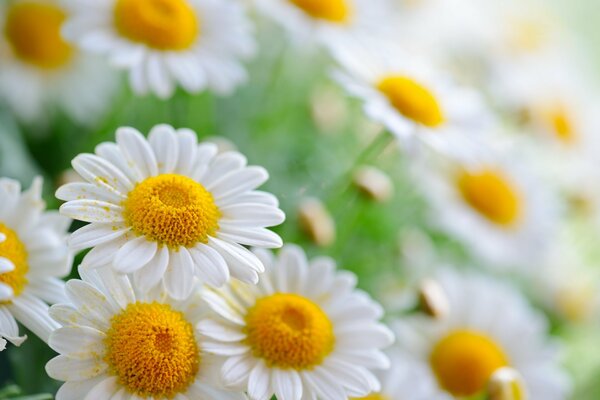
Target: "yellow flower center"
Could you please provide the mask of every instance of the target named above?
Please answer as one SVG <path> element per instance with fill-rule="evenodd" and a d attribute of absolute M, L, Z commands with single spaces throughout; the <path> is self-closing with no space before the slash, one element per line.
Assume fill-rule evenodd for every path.
<path fill-rule="evenodd" d="M 492 222 L 499 225 L 508 226 L 513 225 L 519 218 L 521 211 L 521 206 L 518 192 L 512 185 L 499 171 L 487 170 L 476 172 L 469 172 L 465 171 L 460 174 L 457 180 L 457 186 L 464 200 L 474 209 L 480 214 Z"/>
<path fill-rule="evenodd" d="M 164 174 L 148 178 L 136 186 L 129 194 L 124 203 L 124 215 L 127 222 L 133 229 L 136 234 L 145 236 L 149 239 L 176 249 L 181 246 L 190 247 L 199 242 L 207 243 L 209 235 L 214 235 L 218 228 L 218 221 L 220 214 L 211 194 L 199 183 L 190 178 L 181 175 L 171 174 Z"/>
<path fill-rule="evenodd" d="M 348 22 L 351 14 L 351 10 L 347 0 L 290 0 L 292 4 L 293 4 L 311 17 L 316 19 L 320 19 L 336 23 L 343 23 Z"/>
<path fill-rule="evenodd" d="M 0 257 L 3 257 L 11 261 L 16 268 L 12 271 L 0 274 L 0 281 L 13 289 L 14 297 L 20 295 L 28 282 L 27 275 L 29 269 L 27 261 L 28 256 L 25 246 L 19 239 L 16 233 L 5 225 L 0 222 L 0 233 L 6 236 L 4 241 L 0 243 Z"/>
<path fill-rule="evenodd" d="M 419 124 L 432 128 L 440 126 L 445 120 L 444 114 L 438 101 L 433 93 L 427 88 L 409 77 L 401 76 L 388 76 L 381 80 L 377 85 L 377 89 L 385 95 L 396 110 L 407 118 Z"/>
<path fill-rule="evenodd" d="M 172 398 L 185 391 L 193 382 L 198 371 L 200 362 L 199 349 L 194 334 L 194 329 L 191 323 L 187 321 L 182 313 L 174 310 L 168 304 L 136 302 L 128 305 L 126 309 L 113 317 L 105 340 L 106 350 L 105 360 L 109 366 L 111 373 L 117 377 L 119 383 L 131 393 L 143 398 Z"/>
<path fill-rule="evenodd" d="M 467 397 L 475 395 L 483 390 L 492 374 L 498 369 L 508 365 L 508 360 L 502 349 L 492 340 L 483 334 L 465 330 L 460 330 L 451 333 L 436 344 L 430 356 L 430 365 L 439 383 L 443 388 L 454 396 L 461 397 Z"/>
<path fill-rule="evenodd" d="M 371 394 L 364 397 L 356 398 L 351 398 L 354 400 L 389 400 L 389 398 L 388 397 L 378 393 L 373 393 L 375 394 Z"/>
<path fill-rule="evenodd" d="M 60 33 L 61 26 L 66 17 L 64 11 L 55 5 L 43 3 L 26 2 L 12 5 L 7 13 L 4 34 L 15 55 L 22 61 L 43 69 L 54 69 L 64 66 L 71 58 L 74 49 L 64 41 Z"/>
<path fill-rule="evenodd" d="M 512 24 L 512 28 L 508 37 L 508 43 L 509 47 L 519 52 L 528 53 L 532 53 L 542 48 L 548 39 L 548 28 L 543 21 L 527 20 L 515 20 Z"/>
<path fill-rule="evenodd" d="M 135 42 L 142 43 L 152 48 L 160 50 L 182 50 L 190 48 L 195 42 L 200 30 L 200 23 L 194 10 L 186 0 L 117 0 L 114 10 L 114 20 L 116 28 L 121 35 Z"/>
<path fill-rule="evenodd" d="M 332 325 L 329 319 L 319 306 L 308 299 L 294 294 L 279 293 L 259 299 L 256 303 L 248 312 L 246 319 L 247 343 L 252 349 L 254 356 L 264 359 L 269 366 L 278 368 L 299 370 L 310 369 L 322 363 L 324 359 L 333 349 L 335 339 Z"/>

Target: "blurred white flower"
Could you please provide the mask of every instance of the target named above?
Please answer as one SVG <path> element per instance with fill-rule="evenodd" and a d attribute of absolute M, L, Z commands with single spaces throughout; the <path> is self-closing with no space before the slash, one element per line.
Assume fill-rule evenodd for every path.
<path fill-rule="evenodd" d="M 116 75 L 100 60 L 82 53 L 75 49 L 62 38 L 60 31 L 68 14 L 61 2 L 52 0 L 22 0 L 0 6 L 0 28 L 3 33 L 0 37 L 0 97 L 18 118 L 27 123 L 45 122 L 52 113 L 61 112 L 80 123 L 94 123 L 106 111 L 117 86 L 118 80 Z"/>
<path fill-rule="evenodd" d="M 379 350 L 393 343 L 393 336 L 388 329 L 377 321 L 383 314 L 382 308 L 363 292 L 355 289 L 356 277 L 349 272 L 337 271 L 333 259 L 319 258 L 309 262 L 303 250 L 295 246 L 287 245 L 276 258 L 268 251 L 256 251 L 267 270 L 256 287 L 234 282 L 220 290 L 206 289 L 202 295 L 216 314 L 198 324 L 200 332 L 208 337 L 203 347 L 206 351 L 226 358 L 221 371 L 225 386 L 247 391 L 252 400 L 268 400 L 274 395 L 280 400 L 316 399 L 345 400 L 350 396 L 363 396 L 380 389 L 379 381 L 370 370 L 389 367 L 389 359 Z"/>
<path fill-rule="evenodd" d="M 510 151 L 493 151 L 491 147 L 482 147 L 469 158 L 433 157 L 423 157 L 413 170 L 413 180 L 424 194 L 430 206 L 430 222 L 465 244 L 471 252 L 489 266 L 505 268 L 531 268 L 543 257 L 556 231 L 561 212 L 560 204 L 555 194 L 535 173 L 530 163 L 518 158 L 519 151 L 514 148 Z"/>
<path fill-rule="evenodd" d="M 445 318 L 437 320 L 417 315 L 397 320 L 393 326 L 397 336 L 397 347 L 403 357 L 410 365 L 410 370 L 422 376 L 413 378 L 414 382 L 430 383 L 435 393 L 428 396 L 427 400 L 444 400 L 457 399 L 484 394 L 489 378 L 498 370 L 508 366 L 518 371 L 523 378 L 529 399 L 565 400 L 568 396 L 570 386 L 566 373 L 559 368 L 557 348 L 547 335 L 548 326 L 542 314 L 536 312 L 514 288 L 496 280 L 478 275 L 442 270 L 435 276 L 449 297 L 450 310 Z"/>
<path fill-rule="evenodd" d="M 229 0 L 114 0 L 97 2 L 85 0 L 67 0 L 70 12 L 64 31 L 66 37 L 86 50 L 107 56 L 112 66 L 129 71 L 130 83 L 135 93 L 142 95 L 152 92 L 161 98 L 170 98 L 178 84 L 189 93 L 196 93 L 208 89 L 218 94 L 229 94 L 246 79 L 246 70 L 239 60 L 252 56 L 255 46 L 252 30 L 242 7 L 238 2 Z"/>
<path fill-rule="evenodd" d="M 50 334 L 58 325 L 48 316 L 48 305 L 44 302 L 55 303 L 64 301 L 64 282 L 58 278 L 68 275 L 71 269 L 72 258 L 66 243 L 67 231 L 72 221 L 53 211 L 45 211 L 45 204 L 41 198 L 42 184 L 41 178 L 36 178 L 30 189 L 22 193 L 20 184 L 12 179 L 0 178 L 0 337 L 16 345 L 20 345 L 27 337 L 19 335 L 17 320 L 47 343 Z M 0 340 L 1 347 L 5 346 L 5 340 Z"/>
<path fill-rule="evenodd" d="M 348 41 L 339 41 L 334 48 L 334 55 L 340 66 L 334 74 L 335 79 L 344 87 L 349 94 L 362 100 L 364 104 L 363 108 L 367 116 L 380 123 L 399 139 L 404 148 L 411 149 L 421 143 L 442 152 L 458 153 L 470 146 L 470 139 L 474 136 L 480 137 L 484 135 L 491 118 L 479 96 L 474 91 L 455 85 L 449 77 L 436 71 L 431 64 L 413 54 L 401 51 L 396 46 L 371 44 L 368 40 L 352 43 Z"/>
<path fill-rule="evenodd" d="M 195 295 L 183 301 L 175 301 L 159 291 L 145 292 L 133 285 L 127 276 L 119 275 L 110 269 L 88 271 L 80 268 L 81 280 L 71 280 L 66 285 L 66 292 L 70 302 L 53 306 L 50 311 L 51 315 L 63 325 L 54 331 L 49 341 L 50 346 L 60 354 L 47 363 L 46 370 L 50 377 L 65 382 L 56 395 L 56 400 L 79 399 L 113 399 L 122 398 L 142 400 L 198 399 L 241 400 L 247 398 L 241 393 L 227 392 L 219 387 L 218 366 L 210 356 L 204 353 L 203 341 L 194 328 L 206 310 L 199 297 Z"/>
<path fill-rule="evenodd" d="M 285 218 L 274 195 L 254 190 L 269 178 L 265 168 L 246 165 L 247 159 L 238 152 L 217 153 L 217 146 L 211 143 L 198 144 L 196 133 L 188 129 L 177 129 L 167 125 L 159 125 L 152 128 L 148 140 L 134 128 L 118 128 L 116 143 L 102 143 L 96 147 L 96 154 L 80 154 L 72 162 L 73 167 L 87 182 L 66 184 L 57 190 L 56 197 L 68 201 L 59 208 L 62 214 L 91 223 L 73 233 L 69 241 L 71 247 L 78 250 L 93 247 L 81 264 L 88 268 L 111 267 L 123 274 L 131 273 L 141 290 L 150 290 L 161 283 L 175 299 L 187 298 L 195 286 L 195 277 L 211 285 L 221 286 L 232 276 L 246 282 L 256 283 L 264 267 L 259 259 L 242 245 L 273 248 L 282 246 L 281 238 L 265 227 L 281 224 Z"/>

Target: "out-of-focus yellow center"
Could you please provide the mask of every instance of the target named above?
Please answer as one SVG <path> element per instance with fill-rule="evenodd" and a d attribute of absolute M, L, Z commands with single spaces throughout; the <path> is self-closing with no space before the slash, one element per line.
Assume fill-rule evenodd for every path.
<path fill-rule="evenodd" d="M 388 397 L 383 395 L 384 394 L 375 393 L 373 394 L 371 394 L 364 397 L 356 398 L 351 398 L 354 400 L 392 400 Z"/>
<path fill-rule="evenodd" d="M 333 349 L 335 339 L 332 325 L 328 317 L 317 304 L 306 298 L 293 294 L 279 293 L 259 299 L 256 303 L 248 312 L 246 319 L 247 344 L 252 348 L 254 356 L 264 359 L 267 364 L 272 367 L 300 370 L 309 369 L 321 364 L 324 359 Z"/>
<path fill-rule="evenodd" d="M 566 144 L 572 143 L 576 140 L 578 135 L 571 116 L 568 110 L 562 106 L 556 106 L 544 112 L 544 116 L 551 131 L 558 140 Z"/>
<path fill-rule="evenodd" d="M 500 171 L 496 171 L 489 169 L 475 172 L 464 171 L 460 173 L 457 180 L 457 184 L 459 191 L 463 198 L 473 209 L 493 223 L 505 226 L 510 226 L 515 224 L 520 216 L 521 210 L 520 196 L 516 189 Z"/>
<path fill-rule="evenodd" d="M 317 19 L 325 20 L 330 22 L 339 23 L 347 23 L 351 15 L 351 9 L 348 0 L 290 0 L 290 2 L 299 8 L 311 17 Z"/>
<path fill-rule="evenodd" d="M 66 17 L 64 11 L 53 4 L 31 2 L 15 3 L 8 9 L 4 31 L 5 36 L 14 53 L 22 61 L 42 69 L 54 69 L 62 67 L 70 61 L 74 49 L 64 41 L 60 33 L 61 26 Z"/>
<path fill-rule="evenodd" d="M 16 233 L 5 225 L 0 222 L 0 233 L 5 236 L 5 240 L 0 243 L 0 256 L 9 260 L 14 264 L 15 268 L 14 270 L 0 274 L 0 282 L 4 283 L 12 288 L 14 293 L 14 297 L 20 295 L 28 282 L 27 275 L 29 269 L 27 260 L 28 256 L 25 246 L 19 239 Z"/>
<path fill-rule="evenodd" d="M 181 175 L 171 174 L 164 174 L 148 178 L 137 185 L 129 194 L 124 203 L 124 215 L 127 222 L 133 229 L 136 234 L 145 236 L 149 239 L 173 248 L 190 247 L 199 242 L 207 243 L 209 235 L 214 235 L 218 227 L 218 222 L 220 214 L 211 194 L 199 183 L 190 178 Z"/>
<path fill-rule="evenodd" d="M 200 354 L 194 334 L 194 328 L 181 312 L 175 311 L 168 304 L 136 302 L 131 304 L 123 311 L 112 318 L 110 328 L 105 339 L 106 349 L 105 360 L 109 366 L 110 372 L 118 378 L 118 382 L 131 393 L 143 398 L 173 398 L 178 394 L 186 391 L 195 378 L 199 368 Z"/>
<path fill-rule="evenodd" d="M 586 320 L 591 315 L 593 315 L 595 300 L 597 296 L 597 290 L 591 285 L 583 283 L 578 284 L 574 282 L 571 284 L 565 284 L 565 286 L 559 289 L 556 295 L 556 304 L 559 312 L 568 319 L 575 322 L 581 322 Z"/>
<path fill-rule="evenodd" d="M 378 90 L 384 94 L 397 111 L 407 118 L 419 124 L 432 128 L 440 126 L 445 120 L 443 111 L 438 101 L 433 93 L 427 88 L 409 77 L 401 76 L 388 76 L 381 80 L 377 85 Z"/>
<path fill-rule="evenodd" d="M 526 53 L 531 53 L 541 49 L 547 40 L 548 34 L 548 29 L 542 21 L 528 20 L 521 19 L 513 21 L 508 39 L 508 43 L 510 47 L 518 51 Z"/>
<path fill-rule="evenodd" d="M 114 23 L 119 33 L 130 40 L 141 43 L 158 50 L 185 50 L 193 45 L 200 31 L 200 23 L 192 7 L 187 0 L 117 0 L 114 10 Z"/>
<path fill-rule="evenodd" d="M 456 397 L 467 397 L 475 395 L 482 391 L 492 374 L 498 369 L 508 365 L 508 360 L 502 349 L 491 339 L 483 334 L 466 330 L 453 331 L 438 342 L 430 355 L 430 365 L 441 387 Z"/>

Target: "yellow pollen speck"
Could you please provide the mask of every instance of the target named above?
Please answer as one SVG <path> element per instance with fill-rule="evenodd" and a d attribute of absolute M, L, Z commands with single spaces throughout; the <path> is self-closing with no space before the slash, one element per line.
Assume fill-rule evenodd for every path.
<path fill-rule="evenodd" d="M 325 20 L 330 22 L 339 23 L 347 23 L 351 15 L 351 10 L 347 0 L 290 0 L 290 2 L 307 14 L 312 18 Z"/>
<path fill-rule="evenodd" d="M 141 43 L 158 50 L 184 50 L 189 48 L 196 42 L 200 29 L 200 23 L 194 10 L 187 0 L 117 0 L 114 10 L 114 23 L 119 33 L 130 40 Z"/>
<path fill-rule="evenodd" d="M 377 89 L 385 95 L 395 109 L 404 116 L 418 124 L 433 128 L 437 127 L 444 123 L 445 117 L 438 100 L 432 92 L 427 88 L 409 77 L 401 76 L 388 76 L 381 80 L 377 85 Z"/>
<path fill-rule="evenodd" d="M 335 339 L 331 322 L 325 313 L 312 301 L 299 295 L 278 293 L 267 297 L 259 299 L 256 303 L 248 312 L 246 319 L 247 344 L 251 347 L 255 357 L 264 359 L 268 366 L 285 369 L 292 369 L 299 370 L 310 369 L 322 363 L 324 359 L 333 349 Z"/>
<path fill-rule="evenodd" d="M 493 373 L 500 368 L 508 365 L 508 360 L 502 349 L 491 339 L 484 335 L 473 331 L 461 330 L 452 332 L 438 342 L 432 352 L 429 359 L 431 367 L 437 378 L 440 385 L 455 397 L 468 397 L 478 394 L 485 388 L 486 384 Z"/>
<path fill-rule="evenodd" d="M 545 112 L 545 119 L 555 137 L 565 144 L 573 143 L 578 137 L 571 115 L 565 107 L 555 106 Z"/>
<path fill-rule="evenodd" d="M 127 222 L 133 229 L 136 234 L 145 236 L 149 239 L 173 248 L 190 247 L 199 242 L 207 243 L 209 235 L 214 235 L 218 228 L 220 213 L 210 193 L 199 183 L 185 176 L 172 174 L 165 174 L 148 178 L 139 184 L 128 194 L 128 198 L 124 202 L 124 215 Z"/>
<path fill-rule="evenodd" d="M 463 198 L 473 209 L 493 223 L 505 226 L 510 226 L 515 224 L 520 216 L 521 210 L 520 196 L 518 192 L 500 171 L 495 171 L 488 169 L 482 171 L 474 172 L 463 171 L 458 177 L 456 183 L 459 191 Z"/>
<path fill-rule="evenodd" d="M 118 377 L 118 382 L 130 392 L 144 398 L 174 398 L 177 394 L 185 392 L 193 382 L 198 371 L 200 362 L 199 349 L 194 334 L 194 329 L 191 323 L 187 321 L 182 313 L 174 310 L 168 304 L 136 302 L 128 305 L 126 309 L 113 317 L 105 341 L 107 351 L 105 358 L 111 373 Z"/>
<path fill-rule="evenodd" d="M 27 275 L 29 269 L 27 261 L 28 256 L 25 246 L 19 239 L 16 233 L 5 225 L 0 222 L 0 233 L 4 234 L 7 238 L 2 242 L 0 242 L 0 257 L 3 257 L 11 261 L 16 268 L 12 271 L 0 274 L 0 282 L 1 282 L 9 286 L 13 289 L 14 297 L 20 295 L 28 282 Z"/>
<path fill-rule="evenodd" d="M 64 66 L 71 58 L 74 49 L 64 41 L 60 33 L 61 26 L 66 17 L 65 12 L 53 4 L 30 2 L 13 4 L 8 10 L 5 24 L 4 33 L 15 55 L 22 61 L 37 67 L 45 69 L 54 69 Z"/>

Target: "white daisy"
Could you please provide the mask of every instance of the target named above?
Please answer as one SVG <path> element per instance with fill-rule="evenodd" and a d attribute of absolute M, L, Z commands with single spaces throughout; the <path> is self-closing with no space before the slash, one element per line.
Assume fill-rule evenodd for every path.
<path fill-rule="evenodd" d="M 438 275 L 439 282 L 447 293 L 451 309 L 445 319 L 435 320 L 421 316 L 405 317 L 394 324 L 398 347 L 403 353 L 404 358 L 410 362 L 414 371 L 427 371 L 421 382 L 428 380 L 434 384 L 435 392 L 427 400 L 447 400 L 481 395 L 491 375 L 498 369 L 508 366 L 518 371 L 526 384 L 524 389 L 532 400 L 562 400 L 568 398 L 569 382 L 565 373 L 559 368 L 556 345 L 547 338 L 547 324 L 543 316 L 531 308 L 520 294 L 506 284 L 475 274 L 462 274 L 445 270 Z"/>
<path fill-rule="evenodd" d="M 276 259 L 269 251 L 257 251 L 267 270 L 256 287 L 235 282 L 221 289 L 206 288 L 201 294 L 217 315 L 198 324 L 200 332 L 207 337 L 204 347 L 206 351 L 226 358 L 221 371 L 224 384 L 230 387 L 246 390 L 251 398 L 257 400 L 269 400 L 273 394 L 280 400 L 321 398 L 330 400 L 345 399 L 349 396 L 362 396 L 380 389 L 379 382 L 369 369 L 387 368 L 390 362 L 380 350 L 393 342 L 391 331 L 377 321 L 383 314 L 383 309 L 363 292 L 355 289 L 356 277 L 348 272 L 336 272 L 334 262 L 327 258 L 318 258 L 309 263 L 304 252 L 296 246 L 286 246 Z"/>
<path fill-rule="evenodd" d="M 388 15 L 388 6 L 386 0 L 253 0 L 253 3 L 259 11 L 269 17 L 291 33 L 293 38 L 304 43 L 308 39 L 317 41 L 325 45 L 329 45 L 341 38 L 357 35 L 373 35 L 375 30 L 381 35 L 386 26 L 379 23 Z"/>
<path fill-rule="evenodd" d="M 416 184 L 420 187 L 431 207 L 431 222 L 466 244 L 472 253 L 491 266 L 500 267 L 530 267 L 542 257 L 554 235 L 560 212 L 560 207 L 553 193 L 535 175 L 530 165 L 519 159 L 518 152 L 492 151 L 483 147 L 469 159 L 446 157 L 423 157 L 419 165 L 415 165 L 413 177 Z"/>
<path fill-rule="evenodd" d="M 130 85 L 136 93 L 142 95 L 151 92 L 162 98 L 170 97 L 179 83 L 187 92 L 194 93 L 209 89 L 219 94 L 227 94 L 246 79 L 246 72 L 239 59 L 249 57 L 254 51 L 254 41 L 249 23 L 244 13 L 243 7 L 234 0 L 113 0 L 108 1 L 68 0 L 72 16 L 67 22 L 64 31 L 65 35 L 84 49 L 97 53 L 107 55 L 112 65 L 130 71 Z"/>
<path fill-rule="evenodd" d="M 163 400 L 170 399 L 214 399 L 233 400 L 246 398 L 243 394 L 224 391 L 218 385 L 218 376 L 213 373 L 219 369 L 212 357 L 204 353 L 202 340 L 194 327 L 206 309 L 197 295 L 191 297 L 182 302 L 173 300 L 161 292 L 142 293 L 132 284 L 127 276 L 115 274 L 111 269 L 87 270 L 80 268 L 81 280 L 70 280 L 65 289 L 71 303 L 55 305 L 50 310 L 51 315 L 63 325 L 51 334 L 49 345 L 60 354 L 48 362 L 45 369 L 50 377 L 65 382 L 56 395 L 56 400 L 135 399 Z"/>
<path fill-rule="evenodd" d="M 22 193 L 19 182 L 6 178 L 0 178 L 0 349 L 4 348 L 7 340 L 18 346 L 25 340 L 26 336 L 19 336 L 17 320 L 43 340 L 47 342 L 50 332 L 58 326 L 48 315 L 48 304 L 62 301 L 64 297 L 64 282 L 58 278 L 70 273 L 72 258 L 66 243 L 67 231 L 71 221 L 55 212 L 45 211 L 45 205 L 41 197 L 42 182 L 40 178 L 35 179 L 30 189 Z"/>
<path fill-rule="evenodd" d="M 489 115 L 480 99 L 475 92 L 455 85 L 446 77 L 436 73 L 430 66 L 413 55 L 399 51 L 396 46 L 379 45 L 363 42 L 359 45 L 340 41 L 333 51 L 341 69 L 334 73 L 334 78 L 351 94 L 364 102 L 364 110 L 368 117 L 382 124 L 401 141 L 402 146 L 412 148 L 417 142 L 422 142 L 440 151 L 462 151 L 463 146 L 468 146 L 468 139 L 470 132 L 481 136 L 490 120 Z"/>
<path fill-rule="evenodd" d="M 281 237 L 264 228 L 282 223 L 285 218 L 274 195 L 254 190 L 268 179 L 268 172 L 262 167 L 246 166 L 246 158 L 238 152 L 226 152 L 217 155 L 217 146 L 211 143 L 198 144 L 196 133 L 188 129 L 176 130 L 167 125 L 158 125 L 151 130 L 148 140 L 133 128 L 121 128 L 116 131 L 116 143 L 103 143 L 96 147 L 96 154 L 81 154 L 72 161 L 73 167 L 87 182 L 66 184 L 57 190 L 57 197 L 67 201 L 59 210 L 65 215 L 91 223 L 75 232 L 68 243 L 76 250 L 93 247 L 82 262 L 86 267 L 97 268 L 109 265 L 121 273 L 133 273 L 136 283 L 144 290 L 149 290 L 162 282 L 171 296 L 179 299 L 188 297 L 194 287 L 194 275 L 211 285 L 220 286 L 229 280 L 230 274 L 243 281 L 256 283 L 264 268 L 260 260 L 241 245 L 275 248 L 282 245 Z"/>
<path fill-rule="evenodd" d="M 0 37 L 0 96 L 19 118 L 27 122 L 38 122 L 48 117 L 49 111 L 61 111 L 81 123 L 94 122 L 105 110 L 117 86 L 116 76 L 101 61 L 81 53 L 64 41 L 60 34 L 60 30 L 67 15 L 66 11 L 58 0 L 19 0 L 0 7 L 0 28 L 3 33 Z"/>
<path fill-rule="evenodd" d="M 404 357 L 403 353 L 396 351 L 388 351 L 391 362 L 391 367 L 387 370 L 381 371 L 377 371 L 376 374 L 381 383 L 381 389 L 366 396 L 358 398 L 353 398 L 350 400 L 402 400 L 406 399 L 413 400 L 431 400 L 436 392 L 434 378 L 428 375 L 422 366 L 416 366 Z"/>

